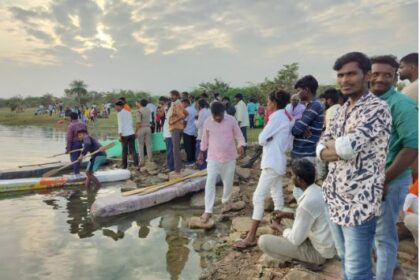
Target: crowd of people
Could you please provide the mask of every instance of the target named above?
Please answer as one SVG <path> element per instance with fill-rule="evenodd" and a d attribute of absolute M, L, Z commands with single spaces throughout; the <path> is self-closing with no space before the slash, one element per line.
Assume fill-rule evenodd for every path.
<path fill-rule="evenodd" d="M 202 224 L 208 223 L 212 217 L 215 200 L 215 187 L 219 177 L 223 183 L 222 212 L 232 211 L 231 195 L 237 159 L 245 155 L 247 144 L 247 129 L 255 126 L 257 118 L 264 119 L 264 127 L 258 138 L 259 148 L 250 163 L 261 156 L 261 174 L 253 198 L 253 222 L 246 238 L 235 243 L 234 248 L 241 250 L 258 245 L 262 251 L 273 258 L 285 260 L 294 259 L 318 265 L 337 255 L 341 258 L 343 279 L 373 279 L 375 270 L 376 279 L 392 279 L 394 274 L 400 271 L 397 260 L 398 238 L 396 225 L 402 208 L 406 214 L 405 223 L 417 241 L 417 215 L 418 93 L 418 53 L 412 53 L 399 60 L 393 55 L 383 55 L 370 58 L 359 52 L 352 52 L 339 57 L 334 64 L 339 89 L 329 88 L 317 98 L 318 82 L 313 75 L 306 75 L 295 83 L 296 93 L 292 95 L 284 90 L 276 90 L 268 95 L 265 107 L 252 98 L 246 104 L 242 94 L 235 94 L 235 106 L 229 98 L 215 93 L 211 101 L 206 93 L 196 97 L 173 89 L 167 96 L 158 97 L 158 107 L 144 99 L 137 101 L 136 124 L 133 123 L 132 109 L 123 97 L 114 103 L 114 107 L 118 114 L 118 132 L 122 146 L 122 168 L 128 168 L 128 153 L 137 168 L 152 158 L 151 133 L 162 131 L 166 146 L 166 164 L 172 178 L 183 177 L 183 164 L 207 170 L 205 193 L 205 209 L 201 219 Z M 78 115 L 72 111 L 67 140 L 67 151 L 79 150 L 70 154 L 72 160 L 82 159 L 87 153 L 101 148 L 99 143 L 88 135 L 86 125 L 77 121 Z M 264 214 L 264 201 L 269 192 L 273 200 L 272 226 L 278 235 L 263 235 L 257 241 L 257 230 Z M 285 208 L 283 194 L 283 179 L 286 173 L 290 153 L 294 187 L 293 193 L 298 205 L 295 211 Z M 93 174 L 103 160 L 103 152 L 91 158 L 89 182 L 98 183 Z M 396 87 L 399 78 L 411 82 L 400 92 Z M 373 248 L 376 255 L 376 268 L 374 271 L 371 259 Z M 185 163 L 181 158 L 182 146 L 186 154 Z M 74 173 L 79 174 L 79 166 L 74 164 Z M 135 148 L 136 138 L 139 144 L 139 156 Z"/>

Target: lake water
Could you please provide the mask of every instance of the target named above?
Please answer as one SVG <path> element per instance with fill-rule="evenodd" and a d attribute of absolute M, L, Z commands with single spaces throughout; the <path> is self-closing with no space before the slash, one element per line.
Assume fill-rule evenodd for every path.
<path fill-rule="evenodd" d="M 194 250 L 193 244 L 199 240 L 214 238 L 219 232 L 227 229 L 220 228 L 208 233 L 190 230 L 185 225 L 185 220 L 191 216 L 200 214 L 200 209 L 190 210 L 188 197 L 174 202 L 117 218 L 102 220 L 95 220 L 90 217 L 90 207 L 96 198 L 113 192 L 120 191 L 121 183 L 105 185 L 99 192 L 88 192 L 83 187 L 78 187 L 0 196 L 0 275 L 1 280 L 17 279 L 197 279 L 206 263 L 211 262 L 213 257 L 211 253 L 201 254 Z M 62 152 L 64 145 L 64 133 L 58 130 L 32 127 L 22 128 L 0 126 L 0 169 L 15 167 L 18 165 L 42 162 L 46 155 Z"/>

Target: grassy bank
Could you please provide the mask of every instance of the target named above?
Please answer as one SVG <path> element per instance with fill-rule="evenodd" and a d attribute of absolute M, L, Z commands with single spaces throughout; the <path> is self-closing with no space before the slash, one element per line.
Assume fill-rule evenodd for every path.
<path fill-rule="evenodd" d="M 0 108 L 0 125 L 21 126 L 37 126 L 50 127 L 65 130 L 68 122 L 60 123 L 62 119 L 56 114 L 49 116 L 48 114 L 40 115 L 34 115 L 35 109 L 27 109 L 23 112 L 18 113 L 12 112 L 7 108 Z M 106 119 L 99 119 L 94 124 L 90 122 L 88 123 L 89 129 L 94 135 L 100 136 L 117 137 L 117 119 L 115 111 L 112 111 L 110 117 Z M 258 129 L 248 129 L 248 138 L 250 143 L 256 143 L 261 129 L 257 128 Z M 135 119 L 135 114 L 133 111 L 133 118 Z"/>

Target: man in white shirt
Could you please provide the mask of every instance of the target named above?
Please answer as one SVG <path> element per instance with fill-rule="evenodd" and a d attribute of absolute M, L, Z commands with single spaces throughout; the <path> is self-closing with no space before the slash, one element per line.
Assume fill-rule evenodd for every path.
<path fill-rule="evenodd" d="M 173 145 L 171 134 L 169 128 L 170 109 L 171 103 L 169 99 L 164 96 L 160 96 L 162 97 L 159 97 L 159 102 L 160 106 L 164 109 L 165 114 L 164 117 L 163 132 L 163 136 L 165 141 L 166 149 L 166 166 L 169 171 L 174 171 Z"/>
<path fill-rule="evenodd" d="M 235 116 L 237 120 L 243 135 L 245 139 L 246 144 L 247 142 L 247 128 L 250 125 L 249 120 L 247 107 L 244 101 L 243 100 L 243 95 L 241 94 L 235 94 L 235 99 L 237 103 L 235 106 L 236 112 Z"/>
<path fill-rule="evenodd" d="M 156 122 L 156 114 L 157 108 L 151 101 L 151 99 L 149 99 L 146 108 L 148 108 L 150 111 L 150 126 L 153 134 L 155 132 Z"/>
<path fill-rule="evenodd" d="M 122 144 L 122 168 L 127 169 L 128 163 L 127 157 L 129 151 L 133 159 L 135 166 L 138 167 L 139 163 L 137 154 L 135 148 L 135 139 L 136 139 L 133 127 L 132 113 L 124 109 L 124 102 L 120 100 L 115 103 L 115 109 L 118 113 L 117 117 L 118 121 L 118 132 L 120 140 Z"/>
<path fill-rule="evenodd" d="M 303 262 L 319 265 L 323 264 L 328 259 L 333 258 L 336 254 L 336 250 L 329 226 L 328 218 L 321 188 L 314 183 L 315 179 L 315 168 L 311 162 L 304 158 L 293 161 L 292 165 L 293 179 L 295 186 L 299 188 L 303 191 L 298 200 L 298 206 L 295 214 L 287 212 L 278 211 L 275 216 L 275 220 L 272 226 L 283 236 L 263 235 L 259 238 L 258 245 L 263 252 L 272 258 L 279 259 L 284 262 L 292 259 L 296 259 Z M 279 224 L 282 219 L 294 219 L 293 226 L 285 229 Z"/>
<path fill-rule="evenodd" d="M 196 145 L 197 129 L 194 122 L 197 114 L 197 110 L 190 103 L 189 99 L 183 99 L 182 102 L 183 105 L 188 114 L 184 121 L 186 125 L 183 131 L 183 143 L 184 147 L 187 157 L 187 165 L 194 165 L 195 163 Z"/>
<path fill-rule="evenodd" d="M 399 75 L 400 81 L 407 79 L 411 82 L 409 85 L 402 89 L 402 93 L 406 94 L 412 98 L 418 103 L 418 53 L 412 53 L 407 55 L 400 60 Z"/>

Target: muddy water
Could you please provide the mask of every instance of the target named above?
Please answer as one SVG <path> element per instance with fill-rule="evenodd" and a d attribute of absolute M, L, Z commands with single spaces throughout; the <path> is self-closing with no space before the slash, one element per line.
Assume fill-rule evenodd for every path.
<path fill-rule="evenodd" d="M 212 239 L 227 228 L 219 228 L 211 232 L 189 230 L 184 223 L 189 216 L 200 214 L 200 209 L 194 210 L 190 209 L 188 197 L 171 203 L 112 219 L 96 220 L 91 217 L 89 209 L 96 198 L 120 190 L 121 184 L 106 185 L 98 192 L 89 192 L 79 186 L 66 189 L 0 196 L 0 279 L 198 279 L 204 266 L 214 258 L 210 252 L 200 255 L 195 249 L 194 242 Z M 47 152 L 53 153 L 62 151 L 63 134 L 55 131 L 33 128 L 11 129 L 5 133 L 5 128 L 1 126 L 0 143 L 4 144 L 4 139 L 8 139 L 7 148 L 1 147 L 1 168 L 19 165 L 24 158 L 39 159 Z M 26 153 L 19 150 L 31 147 L 31 151 Z M 21 138 L 32 137 L 33 141 L 27 141 Z M 12 148 L 16 153 L 9 153 Z"/>

